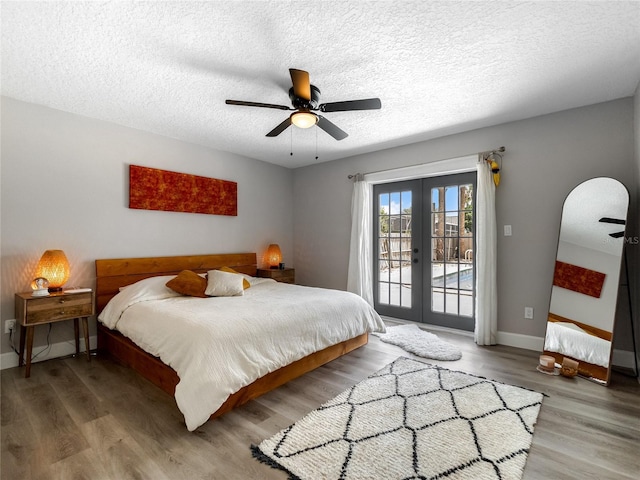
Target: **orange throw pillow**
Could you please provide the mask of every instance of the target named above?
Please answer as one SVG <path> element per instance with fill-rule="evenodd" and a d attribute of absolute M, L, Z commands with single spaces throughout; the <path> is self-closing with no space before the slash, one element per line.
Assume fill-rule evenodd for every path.
<path fill-rule="evenodd" d="M 200 276 L 195 272 L 188 270 L 183 270 L 173 279 L 166 283 L 167 287 L 183 295 L 206 298 L 205 291 L 207 287 L 207 279 Z"/>

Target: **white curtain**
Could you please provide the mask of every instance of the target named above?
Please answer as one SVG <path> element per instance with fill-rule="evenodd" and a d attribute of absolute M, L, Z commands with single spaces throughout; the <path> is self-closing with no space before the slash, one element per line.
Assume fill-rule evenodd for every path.
<path fill-rule="evenodd" d="M 480 154 L 477 165 L 476 220 L 476 303 L 475 342 L 479 345 L 497 345 L 497 230 L 495 204 L 495 186 L 490 166 Z"/>
<path fill-rule="evenodd" d="M 371 243 L 372 213 L 371 207 L 372 185 L 364 179 L 364 175 L 358 173 L 355 178 L 352 197 L 351 212 L 352 223 L 351 227 L 350 250 L 348 271 L 347 290 L 359 295 L 372 306 L 373 304 L 373 289 L 372 280 L 373 276 Z"/>

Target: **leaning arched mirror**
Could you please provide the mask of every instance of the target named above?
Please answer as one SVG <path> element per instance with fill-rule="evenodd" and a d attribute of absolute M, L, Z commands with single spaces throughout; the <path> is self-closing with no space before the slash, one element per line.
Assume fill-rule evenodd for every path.
<path fill-rule="evenodd" d="M 577 365 L 578 375 L 591 379 L 605 385 L 609 383 L 614 324 L 624 243 L 624 235 L 629 198 L 627 188 L 619 181 L 609 178 L 594 178 L 579 185 L 568 194 L 563 206 L 556 260 L 544 348 L 544 354 L 552 356 L 558 364 L 567 363 Z"/>

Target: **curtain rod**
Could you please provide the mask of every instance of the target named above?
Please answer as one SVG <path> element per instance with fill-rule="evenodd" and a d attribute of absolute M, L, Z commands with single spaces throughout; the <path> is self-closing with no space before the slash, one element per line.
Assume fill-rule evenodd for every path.
<path fill-rule="evenodd" d="M 478 152 L 471 153 L 466 155 L 462 155 L 457 157 L 452 157 L 448 159 L 436 160 L 441 161 L 451 160 L 455 158 L 459 158 L 468 156 L 473 155 L 482 155 L 485 160 L 491 155 L 496 154 L 504 153 L 507 149 L 503 146 L 493 150 Z M 365 175 L 390 171 L 395 169 L 386 169 L 372 172 L 368 172 L 362 175 Z M 347 179 L 353 179 L 356 175 L 360 175 L 359 173 L 355 174 L 349 174 Z M 411 165 L 403 167 L 397 167 L 400 168 L 409 168 L 418 166 L 424 164 L 420 164 L 416 165 Z M 435 163 L 434 161 L 430 163 Z"/>

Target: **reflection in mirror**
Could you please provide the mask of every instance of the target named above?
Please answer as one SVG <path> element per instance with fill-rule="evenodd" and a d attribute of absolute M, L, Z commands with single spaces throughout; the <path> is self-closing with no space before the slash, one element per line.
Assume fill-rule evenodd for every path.
<path fill-rule="evenodd" d="M 584 182 L 572 190 L 565 200 L 563 208 L 543 354 L 553 356 L 557 364 L 562 365 L 565 357 L 578 362 L 578 374 L 605 385 L 609 384 L 613 333 L 621 263 L 624 245 L 624 234 L 629 198 L 627 190 L 623 184 L 611 178 L 596 178 Z"/>

